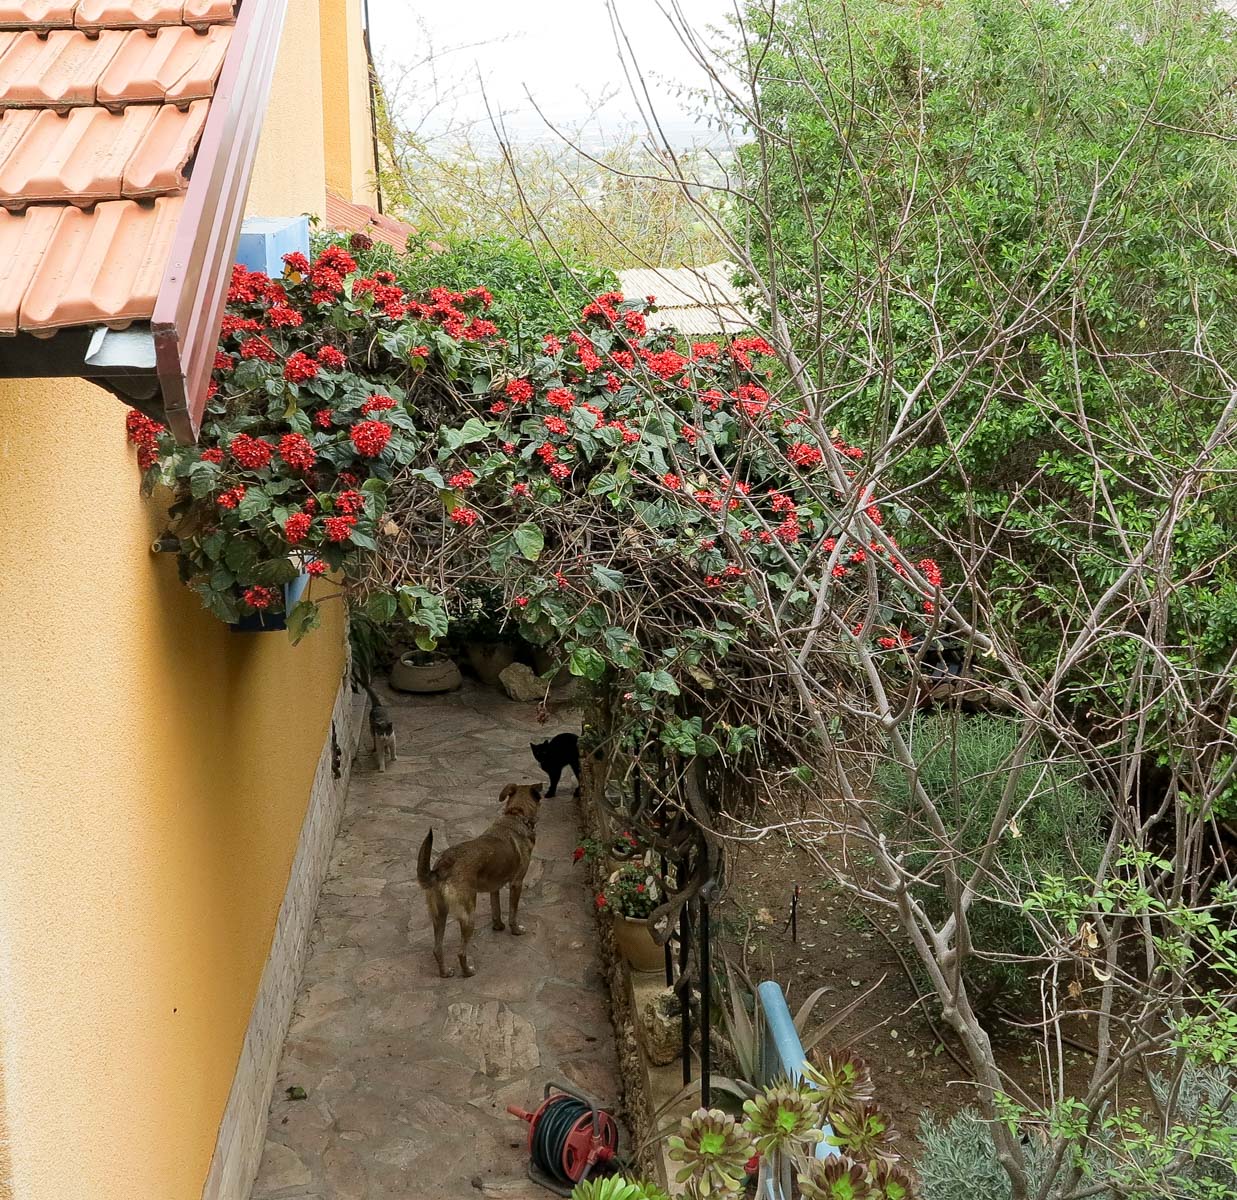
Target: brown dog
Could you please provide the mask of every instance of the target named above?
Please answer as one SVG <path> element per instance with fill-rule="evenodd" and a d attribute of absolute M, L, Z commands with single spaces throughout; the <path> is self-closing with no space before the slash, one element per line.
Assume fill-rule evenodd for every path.
<path fill-rule="evenodd" d="M 417 880 L 424 891 L 435 934 L 434 953 L 441 977 L 451 977 L 455 972 L 444 965 L 443 940 L 448 916 L 457 919 L 461 932 L 460 965 L 463 976 L 476 974 L 467 954 L 478 893 L 487 891 L 490 895 L 493 929 L 503 930 L 499 890 L 510 884 L 509 918 L 512 935 L 525 933 L 517 918 L 523 880 L 528 869 L 535 840 L 535 827 L 541 799 L 541 786 L 508 784 L 499 796 L 503 813 L 482 835 L 446 849 L 431 870 L 433 831 L 429 831 L 419 850 Z"/>

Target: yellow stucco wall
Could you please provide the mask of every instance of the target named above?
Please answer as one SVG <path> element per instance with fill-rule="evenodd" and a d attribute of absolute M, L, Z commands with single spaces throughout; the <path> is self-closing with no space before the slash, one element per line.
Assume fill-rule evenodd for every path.
<path fill-rule="evenodd" d="M 173 556 L 152 557 L 147 547 L 161 525 L 158 504 L 140 497 L 135 459 L 124 439 L 122 402 L 81 380 L 0 382 L 0 779 L 0 1196 L 10 1187 L 16 1200 L 199 1200 L 271 938 L 344 664 L 342 614 L 332 605 L 321 630 L 293 649 L 284 634 L 234 635 L 206 613 L 177 579 Z M 325 211 L 325 182 L 318 0 L 291 0 L 246 211 L 275 217 Z"/>
<path fill-rule="evenodd" d="M 323 39 L 322 70 L 322 92 L 326 100 L 323 117 L 327 187 L 344 199 L 373 206 L 377 203 L 374 174 L 373 140 L 369 106 L 369 74 L 362 33 L 362 0 L 320 0 L 320 17 Z"/>
<path fill-rule="evenodd" d="M 152 557 L 147 548 L 159 526 L 158 506 L 138 496 L 138 471 L 124 438 L 121 402 L 86 383 L 0 383 L 0 612 L 0 813 L 0 1047 L 15 1196 L 22 1200 L 198 1200 L 284 890 L 342 668 L 342 628 L 337 608 L 321 630 L 293 649 L 284 634 L 235 635 L 212 618 L 177 580 L 173 556 Z"/>
<path fill-rule="evenodd" d="M 310 213 L 322 216 L 325 211 L 326 172 L 323 130 L 323 91 L 319 65 L 322 40 L 318 0 L 290 0 L 267 111 L 261 133 L 246 210 L 247 214 L 272 217 L 293 216 Z"/>

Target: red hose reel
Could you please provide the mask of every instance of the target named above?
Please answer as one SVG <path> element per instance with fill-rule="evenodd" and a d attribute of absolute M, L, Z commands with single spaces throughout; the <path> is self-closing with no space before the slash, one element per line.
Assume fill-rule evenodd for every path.
<path fill-rule="evenodd" d="M 569 1196 L 573 1185 L 609 1165 L 616 1155 L 619 1137 L 617 1123 L 612 1115 L 587 1096 L 561 1084 L 547 1084 L 542 1104 L 532 1114 L 512 1105 L 507 1108 L 508 1112 L 529 1123 L 529 1177 L 538 1184 L 560 1195 Z"/>

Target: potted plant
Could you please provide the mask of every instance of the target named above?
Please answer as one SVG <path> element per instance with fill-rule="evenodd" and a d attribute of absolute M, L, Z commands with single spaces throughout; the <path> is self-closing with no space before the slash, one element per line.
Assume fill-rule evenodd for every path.
<path fill-rule="evenodd" d="M 624 830 L 607 842 L 591 838 L 584 838 L 573 852 L 573 862 L 581 862 L 590 863 L 604 858 L 606 871 L 609 875 L 620 867 L 643 857 L 643 848 L 639 839 L 629 830 Z"/>
<path fill-rule="evenodd" d="M 661 901 L 661 891 L 656 877 L 642 864 L 630 863 L 621 866 L 610 875 L 596 901 L 598 908 L 613 914 L 615 939 L 621 954 L 634 972 L 656 972 L 664 969 L 664 948 L 657 944 L 646 920 Z"/>
<path fill-rule="evenodd" d="M 399 656 L 392 665 L 389 674 L 390 685 L 398 691 L 421 694 L 440 693 L 457 689 L 462 683 L 460 671 L 456 664 L 446 655 L 423 651 L 408 651 Z"/>
<path fill-rule="evenodd" d="M 506 634 L 502 622 L 492 614 L 501 609 L 501 597 L 487 591 L 474 592 L 466 597 L 466 610 L 453 621 L 453 628 L 462 643 L 467 660 L 480 681 L 489 687 L 499 687 L 501 673 L 515 661 L 516 649 L 513 640 Z"/>

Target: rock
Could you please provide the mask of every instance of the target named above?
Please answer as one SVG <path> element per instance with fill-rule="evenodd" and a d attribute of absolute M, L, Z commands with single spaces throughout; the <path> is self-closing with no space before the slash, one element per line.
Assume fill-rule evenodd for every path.
<path fill-rule="evenodd" d="M 493 1001 L 479 1006 L 465 1003 L 449 1005 L 443 1040 L 461 1046 L 476 1056 L 477 1068 L 491 1078 L 503 1081 L 528 1072 L 539 1066 L 540 1058 L 535 1030 L 528 1020 L 512 1012 L 506 1005 Z"/>
<path fill-rule="evenodd" d="M 310 1184 L 313 1180 L 310 1172 L 297 1154 L 290 1148 L 281 1144 L 267 1141 L 265 1145 L 261 1167 L 261 1176 L 264 1186 L 273 1191 Z"/>
<path fill-rule="evenodd" d="M 681 1003 L 673 989 L 665 988 L 657 992 L 643 1004 L 640 1015 L 640 1034 L 643 1047 L 651 1062 L 659 1066 L 667 1065 L 679 1058 L 682 1042 Z"/>
<path fill-rule="evenodd" d="M 546 686 L 529 666 L 521 663 L 513 663 L 500 672 L 499 681 L 506 694 L 513 700 L 524 703 L 540 702 L 546 694 Z"/>

